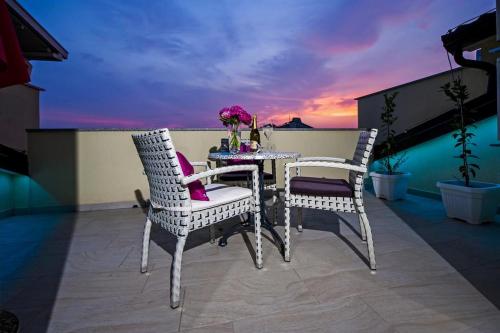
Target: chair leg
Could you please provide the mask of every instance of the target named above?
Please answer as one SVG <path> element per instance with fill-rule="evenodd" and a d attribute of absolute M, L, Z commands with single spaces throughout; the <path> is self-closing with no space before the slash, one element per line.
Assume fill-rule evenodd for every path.
<path fill-rule="evenodd" d="M 216 238 L 216 234 L 215 225 L 213 225 L 213 224 L 209 226 L 210 242 L 211 244 L 215 243 Z"/>
<path fill-rule="evenodd" d="M 358 213 L 358 218 L 360 227 L 361 237 L 362 240 L 365 241 L 367 240 L 366 231 L 364 225 L 363 220 L 360 213 Z"/>
<path fill-rule="evenodd" d="M 297 211 L 297 228 L 299 232 L 302 232 L 303 230 L 302 222 L 303 218 L 302 216 L 303 216 L 302 208 L 299 207 Z"/>
<path fill-rule="evenodd" d="M 258 212 L 253 214 L 255 231 L 256 243 L 256 250 L 255 248 L 256 256 L 256 267 L 259 269 L 263 268 L 262 246 L 261 224 L 260 217 L 260 213 Z"/>
<path fill-rule="evenodd" d="M 357 213 L 359 214 L 360 227 L 363 239 L 366 239 L 370 266 L 370 269 L 374 270 L 376 269 L 376 265 L 374 249 L 373 240 L 370 224 L 364 209 L 363 200 L 363 193 L 361 192 L 356 195 L 354 201 Z"/>
<path fill-rule="evenodd" d="M 362 214 L 364 214 L 363 200 L 363 196 L 362 192 L 357 192 L 354 200 L 356 212 L 357 211 L 360 228 L 361 237 L 362 241 L 366 241 L 367 240 L 366 231 L 364 225 L 363 219 L 361 215 Z"/>
<path fill-rule="evenodd" d="M 376 263 L 374 249 L 372 234 L 371 229 L 366 213 L 364 213 L 364 212 L 360 214 L 360 219 L 362 220 L 366 234 L 366 238 L 370 267 L 371 270 L 376 270 Z"/>
<path fill-rule="evenodd" d="M 286 262 L 290 262 L 291 258 L 290 257 L 290 208 L 286 203 L 285 208 L 284 217 L 285 229 L 284 246 L 285 244 L 284 255 L 284 259 Z"/>
<path fill-rule="evenodd" d="M 278 191 L 275 187 L 273 190 L 272 204 L 273 214 L 273 224 L 276 225 L 277 225 L 277 209 L 278 195 Z"/>
<path fill-rule="evenodd" d="M 183 237 L 178 237 L 176 245 L 176 250 L 175 252 L 171 269 L 171 277 L 170 300 L 170 306 L 173 308 L 177 308 L 180 304 L 180 293 L 181 271 L 182 257 L 187 236 Z"/>
<path fill-rule="evenodd" d="M 147 217 L 144 229 L 143 238 L 142 250 L 141 267 L 141 273 L 143 273 L 147 272 L 148 262 L 149 246 L 150 240 L 151 224 L 152 226 L 151 220 Z"/>

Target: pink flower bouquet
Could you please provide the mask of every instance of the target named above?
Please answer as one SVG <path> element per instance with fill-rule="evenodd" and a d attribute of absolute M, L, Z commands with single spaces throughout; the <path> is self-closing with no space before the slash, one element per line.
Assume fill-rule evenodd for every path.
<path fill-rule="evenodd" d="M 219 112 L 219 117 L 222 122 L 225 126 L 234 125 L 238 125 L 241 123 L 243 123 L 250 126 L 252 119 L 251 115 L 247 112 L 240 106 L 234 104 L 234 106 L 222 108 Z"/>
<path fill-rule="evenodd" d="M 228 127 L 229 144 L 229 148 L 232 153 L 237 153 L 240 151 L 241 139 L 241 134 L 239 128 L 240 123 L 250 125 L 252 120 L 251 115 L 244 110 L 241 106 L 236 105 L 224 108 L 219 111 L 219 118 L 226 127 Z"/>

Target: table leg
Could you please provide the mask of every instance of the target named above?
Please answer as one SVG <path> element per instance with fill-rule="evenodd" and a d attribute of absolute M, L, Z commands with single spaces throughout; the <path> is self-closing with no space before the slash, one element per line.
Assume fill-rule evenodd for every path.
<path fill-rule="evenodd" d="M 282 239 L 275 229 L 273 223 L 271 223 L 267 217 L 265 201 L 264 192 L 265 185 L 264 182 L 264 161 L 260 159 L 257 163 L 259 170 L 259 186 L 260 206 L 261 222 L 261 226 L 270 232 L 276 245 L 278 246 L 282 255 L 284 255 L 284 243 Z M 237 232 L 236 230 L 232 230 L 228 233 L 224 233 L 222 237 L 219 240 L 219 246 L 224 247 L 227 245 L 227 241 L 228 237 Z M 241 226 L 246 227 L 249 225 L 247 221 L 241 222 Z"/>
<path fill-rule="evenodd" d="M 276 244 L 279 248 L 282 255 L 284 255 L 284 243 L 280 236 L 274 228 L 273 222 L 272 224 L 267 217 L 264 193 L 265 184 L 264 183 L 264 160 L 258 160 L 259 176 L 259 184 L 260 204 L 261 222 L 261 226 L 266 229 L 270 232 Z"/>

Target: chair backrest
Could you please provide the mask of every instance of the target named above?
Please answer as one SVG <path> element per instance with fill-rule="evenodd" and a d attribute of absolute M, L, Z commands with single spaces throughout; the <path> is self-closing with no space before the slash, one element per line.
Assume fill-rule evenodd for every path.
<path fill-rule="evenodd" d="M 191 207 L 191 202 L 189 192 L 187 188 L 181 185 L 181 179 L 183 175 L 176 152 L 169 133 L 168 129 L 160 129 L 149 132 L 132 135 L 133 140 L 142 163 L 148 180 L 150 191 L 150 199 L 152 203 L 164 207 L 169 207 L 173 210 L 183 207 Z"/>
<path fill-rule="evenodd" d="M 354 155 L 352 159 L 353 164 L 361 166 L 367 167 L 369 160 L 374 144 L 378 131 L 377 129 L 372 129 L 368 131 L 361 131 L 359 137 L 358 141 Z M 349 178 L 351 185 L 356 186 L 354 185 L 362 186 L 363 179 L 363 175 L 358 172 L 350 171 Z"/>
<path fill-rule="evenodd" d="M 361 131 L 359 137 L 355 152 L 352 161 L 357 165 L 366 167 L 368 163 L 369 159 L 378 131 L 377 129 L 372 129 L 368 131 Z"/>

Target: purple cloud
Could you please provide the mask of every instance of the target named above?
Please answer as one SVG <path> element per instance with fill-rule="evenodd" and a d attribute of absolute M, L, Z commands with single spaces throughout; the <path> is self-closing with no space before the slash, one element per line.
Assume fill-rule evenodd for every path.
<path fill-rule="evenodd" d="M 252 113 L 258 113 L 260 121 L 286 121 L 289 114 L 300 116 L 315 126 L 351 126 L 356 122 L 354 97 L 448 69 L 447 60 L 438 37 L 450 28 L 494 6 L 494 0 L 376 1 L 289 1 L 285 3 L 242 1 L 235 3 L 149 0 L 147 6 L 139 0 L 107 2 L 69 0 L 62 2 L 23 0 L 22 4 L 70 51 L 70 59 L 61 63 L 34 62 L 34 83 L 47 89 L 42 98 L 42 126 L 62 127 L 222 127 L 216 115 L 222 106 L 239 104 Z"/>
<path fill-rule="evenodd" d="M 385 27 L 394 27 L 415 19 L 421 24 L 426 21 L 425 17 L 429 6 L 432 2 L 431 0 L 415 1 L 411 0 L 389 1 L 382 1 L 360 0 L 358 1 L 347 1 L 338 7 L 332 6 L 330 2 L 325 3 L 312 18 L 310 28 L 304 37 L 304 44 L 317 50 L 329 53 L 340 53 L 360 51 L 370 47 L 376 43 Z"/>

